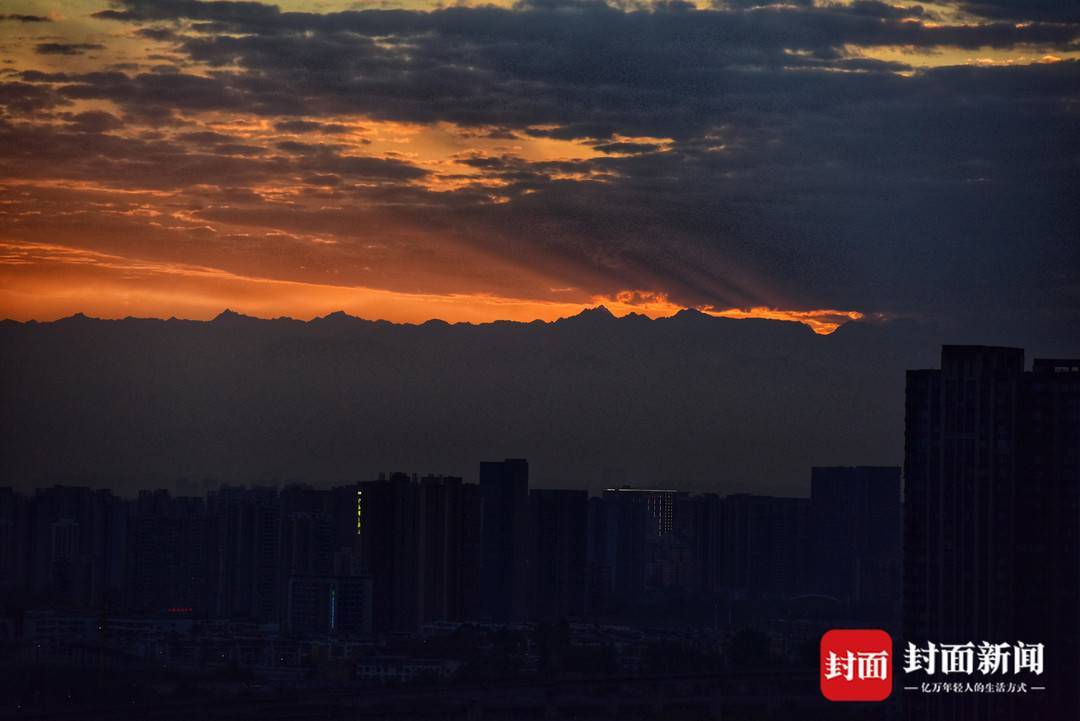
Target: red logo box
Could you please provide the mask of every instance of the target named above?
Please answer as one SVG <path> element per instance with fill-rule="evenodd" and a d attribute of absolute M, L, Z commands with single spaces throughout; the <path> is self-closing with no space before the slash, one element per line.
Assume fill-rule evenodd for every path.
<path fill-rule="evenodd" d="M 879 629 L 853 629 L 849 630 L 831 630 L 824 634 L 820 643 L 820 688 L 824 697 L 832 701 L 881 701 L 889 697 L 893 687 L 892 640 L 888 633 Z"/>

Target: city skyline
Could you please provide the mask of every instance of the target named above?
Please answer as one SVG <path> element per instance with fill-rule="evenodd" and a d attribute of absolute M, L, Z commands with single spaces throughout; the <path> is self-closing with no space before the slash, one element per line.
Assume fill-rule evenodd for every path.
<path fill-rule="evenodd" d="M 0 587 L 9 602 L 75 610 L 105 606 L 138 614 L 194 615 L 199 618 L 246 618 L 288 626 L 292 593 L 331 595 L 335 586 L 298 590 L 290 579 L 378 578 L 356 610 L 364 625 L 342 633 L 414 631 L 426 622 L 481 620 L 504 624 L 602 615 L 616 597 L 626 603 L 662 588 L 707 594 L 724 586 L 756 593 L 827 592 L 836 603 L 869 603 L 894 625 L 899 574 L 900 467 L 851 466 L 810 468 L 814 490 L 805 498 L 621 486 L 590 497 L 585 490 L 530 487 L 527 459 L 479 462 L 480 484 L 447 475 L 392 473 L 354 483 L 324 487 L 292 482 L 280 486 L 188 481 L 174 489 L 147 488 L 126 499 L 109 489 L 58 484 L 34 489 L 31 495 L 0 486 L 0 529 L 6 550 L 0 557 Z M 692 563 L 671 577 L 651 567 L 658 563 Z M 320 631 L 334 633 L 333 616 L 322 615 Z M 320 615 L 318 604 L 303 613 Z"/>
<path fill-rule="evenodd" d="M 583 490 L 529 489 L 526 459 L 480 462 L 481 484 L 463 484 L 459 477 L 398 475 L 323 490 L 308 486 L 207 488 L 205 497 L 181 497 L 156 489 L 124 502 L 106 490 L 56 486 L 24 496 L 0 487 L 0 651 L 6 660 L 43 678 L 67 668 L 60 695 L 42 695 L 38 678 L 29 679 L 0 701 L 0 713 L 96 713 L 117 697 L 126 699 L 124 712 L 156 718 L 184 703 L 162 693 L 179 682 L 205 715 L 235 701 L 236 690 L 256 679 L 275 709 L 303 706 L 305 717 L 320 718 L 340 705 L 397 708 L 424 693 L 424 712 L 460 713 L 459 689 L 470 694 L 471 715 L 497 714 L 500 703 L 530 710 L 537 702 L 529 688 L 538 683 L 673 684 L 671 696 L 649 706 L 695 707 L 737 718 L 749 713 L 782 677 L 788 704 L 824 712 L 807 672 L 818 626 L 835 617 L 894 629 L 898 618 L 899 555 L 897 543 L 882 556 L 858 543 L 839 549 L 815 543 L 823 522 L 863 539 L 859 510 L 842 498 L 856 476 L 881 480 L 878 498 L 892 498 L 892 511 L 880 509 L 872 536 L 899 538 L 899 469 L 815 468 L 836 484 L 831 493 L 799 502 L 765 496 L 698 494 L 658 489 L 613 489 L 591 500 Z M 629 687 L 616 701 L 585 701 L 603 719 L 641 702 Z M 849 580 L 818 585 L 822 565 L 863 569 Z M 575 693 L 573 685 L 544 701 L 549 706 L 583 702 L 555 697 Z M 679 685 L 682 676 L 709 682 L 708 692 Z M 783 648 L 772 650 L 763 629 L 783 634 Z M 76 688 L 92 667 L 97 688 Z M 157 679 L 148 689 L 135 684 L 140 677 Z M 107 691 L 118 678 L 128 684 L 123 690 Z M 488 690 L 467 690 L 480 679 Z M 878 570 L 865 573 L 872 558 Z"/>
<path fill-rule="evenodd" d="M 809 467 L 809 495 L 802 497 L 617 485 L 594 495 L 580 488 L 533 488 L 527 458 L 475 462 L 477 484 L 452 475 L 394 473 L 324 488 L 301 483 L 245 486 L 195 479 L 123 499 L 107 488 L 42 485 L 28 495 L 0 486 L 0 645 L 14 662 L 47 674 L 96 662 L 101 679 L 112 673 L 152 673 L 162 683 L 186 683 L 209 699 L 236 672 L 264 681 L 272 694 L 301 692 L 295 703 L 312 704 L 308 694 L 333 686 L 341 703 L 398 704 L 392 689 L 406 683 L 405 700 L 425 687 L 443 704 L 477 679 L 492 685 L 469 713 L 498 715 L 501 682 L 511 682 L 510 704 L 537 709 L 533 683 L 672 683 L 681 689 L 659 702 L 752 718 L 767 691 L 746 682 L 761 672 L 792 708 L 821 719 L 844 713 L 807 685 L 823 634 L 830 629 L 878 629 L 893 641 L 963 644 L 965 639 L 1018 639 L 1017 648 L 1038 648 L 1038 663 L 1011 670 L 1026 680 L 1001 697 L 970 691 L 939 697 L 919 686 L 892 687 L 895 698 L 876 710 L 889 718 L 1014 719 L 1029 713 L 1071 718 L 1080 700 L 1070 683 L 1076 670 L 1077 510 L 1080 505 L 1080 358 L 1035 358 L 1029 366 L 1020 348 L 948 345 L 940 347 L 940 368 L 908 369 L 905 380 L 904 464 Z M 103 696 L 89 692 L 67 701 L 35 698 L 36 681 L 15 695 L 39 708 L 100 708 Z M 173 702 L 154 694 L 130 701 L 152 713 L 169 713 Z M 618 717 L 618 704 L 599 704 L 590 713 Z M 711 684 L 705 697 L 687 679 Z M 742 689 L 734 695 L 721 691 L 729 681 Z"/>

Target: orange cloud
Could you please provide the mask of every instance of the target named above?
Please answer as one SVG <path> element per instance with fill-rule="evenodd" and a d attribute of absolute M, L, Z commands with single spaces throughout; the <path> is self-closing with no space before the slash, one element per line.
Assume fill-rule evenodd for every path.
<path fill-rule="evenodd" d="M 824 309 L 816 310 L 787 310 L 763 306 L 748 308 L 738 308 L 718 309 L 712 306 L 701 306 L 696 309 L 711 316 L 738 319 L 754 318 L 800 322 L 808 325 L 816 334 L 829 335 L 845 322 L 862 319 L 865 315 L 858 311 Z M 597 296 L 593 298 L 594 303 L 602 303 L 618 316 L 633 311 L 652 317 L 661 317 L 673 315 L 687 306 L 672 302 L 665 293 L 639 290 L 626 290 L 618 293 L 612 298 Z"/>
<path fill-rule="evenodd" d="M 801 322 L 807 325 L 816 333 L 826 335 L 835 331 L 840 325 L 851 320 L 858 320 L 864 318 L 864 314 L 858 311 L 825 309 L 813 310 L 787 310 L 760 306 L 747 309 L 732 308 L 720 310 L 712 308 L 701 309 L 712 316 L 731 318 L 758 318 Z"/>

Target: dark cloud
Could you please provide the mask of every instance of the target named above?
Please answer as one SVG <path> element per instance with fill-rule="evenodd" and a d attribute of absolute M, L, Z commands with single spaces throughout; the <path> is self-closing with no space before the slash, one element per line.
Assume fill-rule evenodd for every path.
<path fill-rule="evenodd" d="M 957 5 L 967 12 L 987 18 L 1022 21 L 1035 21 L 1065 23 L 1080 23 L 1080 5 L 1072 0 L 961 0 Z"/>
<path fill-rule="evenodd" d="M 0 21 L 6 21 L 28 23 L 43 23 L 52 22 L 51 18 L 44 16 L 25 14 L 0 14 Z"/>
<path fill-rule="evenodd" d="M 605 153 L 643 153 L 652 152 L 658 150 L 660 146 L 648 143 L 620 142 L 604 143 L 595 144 L 593 147 L 598 150 Z"/>
<path fill-rule="evenodd" d="M 176 38 L 176 34 L 172 29 L 161 27 L 139 28 L 136 32 L 139 36 L 158 41 L 167 41 Z"/>
<path fill-rule="evenodd" d="M 850 4 L 830 3 L 822 3 L 820 7 L 851 15 L 893 20 L 898 19 L 928 18 L 935 17 L 933 13 L 929 12 L 920 5 L 904 6 L 891 4 L 877 0 L 856 0 Z"/>
<path fill-rule="evenodd" d="M 201 2 L 197 0 L 131 0 L 117 3 L 124 10 L 106 10 L 93 14 L 98 18 L 129 21 L 164 20 L 184 18 L 200 20 L 237 21 L 251 23 L 275 19 L 281 15 L 277 7 L 256 2 L 233 2 L 229 1 Z"/>
<path fill-rule="evenodd" d="M 0 156 L 0 171 L 6 177 L 90 180 L 124 188 L 181 189 L 207 185 L 236 187 L 270 183 L 288 186 L 295 179 L 315 173 L 334 173 L 351 182 L 379 181 L 383 183 L 406 182 L 424 177 L 427 171 L 399 159 L 342 155 L 337 148 L 329 146 L 306 146 L 281 148 L 285 152 L 269 153 L 259 145 L 236 143 L 231 135 L 209 132 L 182 133 L 155 139 L 138 139 L 108 133 L 124 125 L 122 121 L 108 113 L 93 111 L 71 116 L 68 128 L 43 125 L 0 123 L 0 141 L 6 149 Z"/>
<path fill-rule="evenodd" d="M 70 119 L 73 128 L 83 133 L 102 133 L 116 130 L 124 126 L 123 121 L 108 112 L 98 111 L 89 111 L 73 115 Z"/>
<path fill-rule="evenodd" d="M 293 133 L 298 134 L 313 133 L 338 134 L 348 132 L 349 130 L 348 126 L 335 123 L 324 123 L 306 120 L 290 120 L 275 123 L 275 129 L 284 133 Z"/>
<path fill-rule="evenodd" d="M 256 3 L 141 3 L 125 6 L 125 19 L 198 19 L 201 33 L 181 38 L 179 46 L 192 60 L 222 69 L 214 78 L 189 81 L 209 88 L 204 100 L 225 110 L 243 107 L 259 114 L 300 116 L 358 113 L 378 118 L 427 123 L 438 121 L 521 129 L 543 124 L 554 137 L 607 137 L 614 131 L 690 136 L 734 109 L 789 102 L 788 92 L 831 83 L 827 80 L 792 74 L 792 70 L 838 70 L 868 73 L 892 73 L 909 70 L 904 64 L 852 56 L 847 48 L 883 45 L 922 48 L 1005 49 L 1027 44 L 1066 48 L 1077 39 L 1077 27 L 1058 24 L 925 24 L 923 10 L 864 0 L 851 6 L 777 7 L 701 12 L 657 6 L 647 11 L 624 12 L 600 3 L 533 3 L 513 11 L 491 8 L 449 8 L 433 12 L 367 11 L 330 14 L 288 13 Z M 859 80 L 830 85 L 859 88 Z M 132 88 L 132 98 L 150 88 Z"/>
<path fill-rule="evenodd" d="M 51 87 L 35 83 L 15 81 L 0 83 L 0 105 L 8 113 L 21 116 L 33 114 L 65 102 Z"/>
<path fill-rule="evenodd" d="M 771 6 L 756 2 L 744 7 L 727 6 L 707 11 L 689 11 L 685 6 L 658 4 L 643 10 L 624 11 L 601 2 L 559 2 L 520 3 L 516 9 L 450 7 L 430 12 L 394 10 L 369 10 L 322 14 L 280 11 L 277 7 L 256 3 L 124 2 L 125 10 L 99 13 L 100 18 L 129 21 L 195 20 L 194 29 L 209 36 L 218 33 L 247 34 L 263 38 L 316 34 L 324 38 L 346 34 L 368 38 L 437 36 L 481 41 L 554 41 L 563 44 L 595 34 L 600 23 L 616 35 L 699 44 L 703 38 L 726 47 L 750 46 L 766 49 L 803 48 L 835 48 L 848 44 L 871 45 L 910 45 L 920 47 L 1007 47 L 1027 43 L 1067 44 L 1077 38 L 1077 28 L 1060 27 L 1060 15 L 1045 24 L 1036 22 L 1019 28 L 1015 23 L 953 24 L 925 24 L 918 21 L 934 17 L 921 6 L 900 6 L 874 0 L 858 0 L 851 4 L 796 5 L 789 3 Z M 239 51 L 239 46 L 224 45 L 219 52 Z M 645 55 L 657 47 L 640 45 Z"/>
<path fill-rule="evenodd" d="M 48 42 L 35 45 L 35 52 L 44 55 L 80 55 L 90 51 L 99 50 L 104 49 L 104 45 L 93 43 L 64 43 Z"/>
<path fill-rule="evenodd" d="M 331 174 L 315 174 L 303 178 L 303 182 L 310 185 L 329 186 L 336 186 L 341 183 L 341 179 L 339 176 Z"/>

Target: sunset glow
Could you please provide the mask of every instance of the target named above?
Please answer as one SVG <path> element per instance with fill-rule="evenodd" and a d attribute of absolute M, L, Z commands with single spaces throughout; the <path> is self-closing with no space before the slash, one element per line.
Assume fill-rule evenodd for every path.
<path fill-rule="evenodd" d="M 827 335 L 847 321 L 924 313 L 918 282 L 892 282 L 898 272 L 917 279 L 939 254 L 942 267 L 985 254 L 981 238 L 1007 224 L 972 227 L 972 211 L 924 228 L 928 198 L 956 208 L 1038 173 L 1056 172 L 1053 133 L 1070 126 L 1067 94 L 1077 70 L 1076 25 L 1046 9 L 1031 17 L 994 4 L 785 3 L 735 4 L 479 3 L 443 4 L 404 0 L 366 10 L 352 2 L 219 3 L 124 0 L 10 0 L 0 22 L 0 318 L 48 320 L 70 315 L 212 318 L 226 307 L 256 316 L 309 318 L 335 311 L 398 322 L 556 319 L 602 303 L 615 313 L 665 317 L 689 307 L 718 317 L 792 320 Z M 1002 157 L 999 139 L 1023 127 L 1033 168 L 1009 178 L 1017 156 Z M 1051 227 L 1040 255 L 1068 264 Z M 880 187 L 911 197 L 889 197 L 884 220 Z"/>
<path fill-rule="evenodd" d="M 209 321 L 225 309 L 262 318 L 289 317 L 306 320 L 339 311 L 358 317 L 402 323 L 420 323 L 434 318 L 454 322 L 484 323 L 499 320 L 526 322 L 535 320 L 552 321 L 577 314 L 586 309 L 603 304 L 616 317 L 636 313 L 653 318 L 668 317 L 685 308 L 656 293 L 624 290 L 613 297 L 594 296 L 583 302 L 541 301 L 481 294 L 438 294 L 404 293 L 364 287 L 327 285 L 241 276 L 207 267 L 139 261 L 58 246 L 0 244 L 0 302 L 15 320 L 52 320 L 80 313 L 99 318 L 150 317 L 174 317 Z M 720 310 L 701 307 L 702 312 L 719 317 L 800 321 L 821 335 L 833 332 L 844 320 L 862 317 L 859 312 L 827 310 L 793 311 L 765 308 Z"/>

